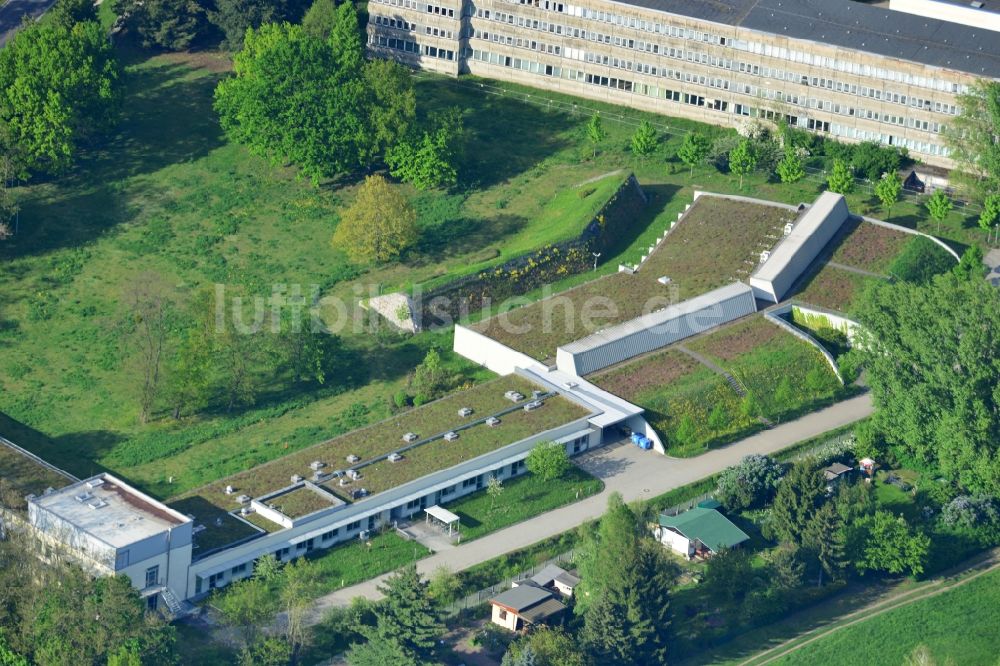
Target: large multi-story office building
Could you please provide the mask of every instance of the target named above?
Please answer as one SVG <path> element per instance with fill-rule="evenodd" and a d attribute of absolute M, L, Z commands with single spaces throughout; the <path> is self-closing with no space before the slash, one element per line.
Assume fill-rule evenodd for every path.
<path fill-rule="evenodd" d="M 369 2 L 368 42 L 370 53 L 424 69 L 454 75 L 469 73 L 721 125 L 738 126 L 748 118 L 784 119 L 795 126 L 847 141 L 873 140 L 904 148 L 928 163 L 951 167 L 943 132 L 958 112 L 957 96 L 978 79 L 1000 78 L 1000 32 L 871 6 L 847 0 L 625 0 L 389 0 Z"/>

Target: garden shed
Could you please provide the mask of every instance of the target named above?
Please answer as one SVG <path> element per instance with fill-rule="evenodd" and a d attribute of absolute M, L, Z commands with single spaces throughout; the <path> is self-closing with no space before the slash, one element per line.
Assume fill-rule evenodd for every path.
<path fill-rule="evenodd" d="M 736 547 L 749 539 L 748 535 L 715 509 L 702 508 L 698 507 L 674 516 L 659 515 L 659 525 L 654 531 L 654 535 L 662 544 L 689 559 L 698 556 L 706 556 L 717 553 L 722 550 Z"/>

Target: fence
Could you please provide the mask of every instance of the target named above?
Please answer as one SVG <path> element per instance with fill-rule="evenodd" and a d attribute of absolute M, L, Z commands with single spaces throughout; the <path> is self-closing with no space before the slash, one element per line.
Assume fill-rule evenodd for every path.
<path fill-rule="evenodd" d="M 532 566 L 529 570 L 505 579 L 500 582 L 486 588 L 481 589 L 445 607 L 444 612 L 450 615 L 456 614 L 463 610 L 475 607 L 485 603 L 491 598 L 511 588 L 514 582 L 526 580 L 550 565 L 571 562 L 576 553 L 576 550 L 570 550 L 542 563 Z"/>

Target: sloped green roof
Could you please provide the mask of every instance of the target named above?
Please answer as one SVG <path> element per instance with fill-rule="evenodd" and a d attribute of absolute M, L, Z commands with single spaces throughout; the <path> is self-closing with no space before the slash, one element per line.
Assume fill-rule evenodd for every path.
<path fill-rule="evenodd" d="M 717 552 L 724 548 L 730 548 L 743 542 L 749 540 L 749 536 L 716 510 L 704 508 L 695 508 L 675 516 L 668 516 L 661 514 L 659 518 L 659 524 L 663 527 L 668 527 L 676 530 L 689 539 L 696 539 L 700 541 L 712 551 Z"/>

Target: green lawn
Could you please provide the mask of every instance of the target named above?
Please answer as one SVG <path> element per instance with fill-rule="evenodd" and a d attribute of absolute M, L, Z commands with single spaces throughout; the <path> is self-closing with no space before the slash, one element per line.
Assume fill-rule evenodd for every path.
<path fill-rule="evenodd" d="M 387 531 L 373 537 L 366 542 L 359 540 L 336 546 L 328 551 L 315 551 L 316 557 L 310 561 L 318 575 L 318 583 L 310 593 L 317 597 L 335 590 L 358 583 L 397 569 L 429 555 L 431 551 L 414 541 L 405 540 L 392 531 Z"/>
<path fill-rule="evenodd" d="M 964 666 L 994 666 L 997 662 L 997 638 L 1000 633 L 1000 571 L 993 571 L 954 589 L 871 618 L 836 631 L 772 663 L 794 665 L 840 664 L 846 666 L 902 664 L 907 655 L 918 645 L 925 645 L 939 664 L 952 663 Z"/>
<path fill-rule="evenodd" d="M 574 465 L 564 476 L 553 481 L 544 481 L 532 474 L 504 483 L 502 494 L 495 502 L 483 491 L 449 504 L 446 508 L 460 516 L 462 540 L 468 541 L 546 512 L 574 502 L 599 492 L 604 483 Z"/>

